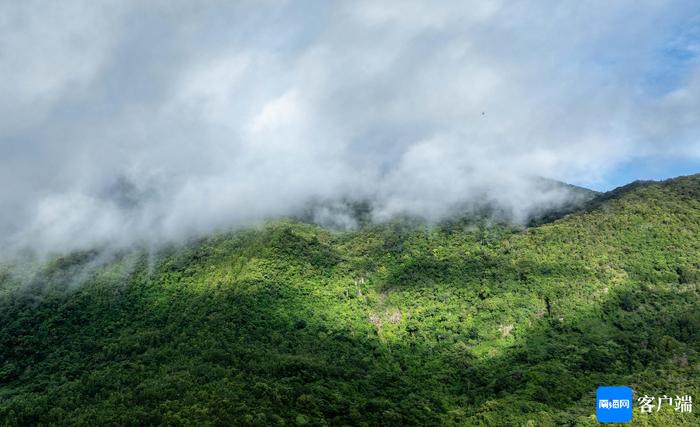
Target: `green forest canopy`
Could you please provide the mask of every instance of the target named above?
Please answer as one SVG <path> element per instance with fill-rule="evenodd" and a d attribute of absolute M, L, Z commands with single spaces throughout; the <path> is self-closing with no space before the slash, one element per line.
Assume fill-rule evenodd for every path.
<path fill-rule="evenodd" d="M 596 425 L 594 397 L 598 385 L 629 385 L 639 394 L 700 396 L 700 318 L 698 286 L 700 282 L 700 175 L 663 182 L 635 185 L 602 195 L 564 218 L 528 229 L 474 218 L 458 218 L 433 226 L 405 218 L 341 233 L 298 221 L 282 220 L 163 249 L 154 254 L 144 250 L 123 251 L 110 262 L 97 264 L 98 252 L 84 252 L 56 258 L 36 271 L 17 265 L 0 268 L 0 425 L 61 424 L 106 425 L 510 425 Z M 648 415 L 635 411 L 636 425 L 699 425 L 698 413 L 681 414 L 668 407 Z"/>

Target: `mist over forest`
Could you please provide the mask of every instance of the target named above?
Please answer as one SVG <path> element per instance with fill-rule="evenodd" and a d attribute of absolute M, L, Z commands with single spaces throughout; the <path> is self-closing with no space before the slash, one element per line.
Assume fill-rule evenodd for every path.
<path fill-rule="evenodd" d="M 0 94 L 7 101 L 0 112 L 0 176 L 6 184 L 0 192 L 0 233 L 5 254 L 28 248 L 39 253 L 62 253 L 108 244 L 123 247 L 138 242 L 175 241 L 299 212 L 317 200 L 375 200 L 377 220 L 403 213 L 435 220 L 444 217 L 455 205 L 488 200 L 511 212 L 516 222 L 525 222 L 533 211 L 567 202 L 567 194 L 533 185 L 534 176 L 608 190 L 607 178 L 622 164 L 644 156 L 698 157 L 700 74 L 696 60 L 698 24 L 692 1 L 630 1 L 548 5 L 531 2 L 339 2 L 265 0 L 261 2 L 135 2 L 131 1 L 5 2 L 0 6 L 2 43 Z"/>
<path fill-rule="evenodd" d="M 597 426 L 606 419 L 660 427 L 699 425 L 700 359 L 700 13 L 697 0 L 592 0 L 583 2 L 403 0 L 86 1 L 0 1 L 0 264 L 0 426 Z M 625 396 L 605 395 L 610 385 Z"/>

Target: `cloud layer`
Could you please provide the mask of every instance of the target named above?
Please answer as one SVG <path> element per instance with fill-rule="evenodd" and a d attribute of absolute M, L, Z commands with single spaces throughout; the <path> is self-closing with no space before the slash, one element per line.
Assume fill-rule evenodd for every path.
<path fill-rule="evenodd" d="M 613 167 L 635 156 L 666 155 L 700 157 L 700 10 L 694 1 L 636 0 L 544 3 L 531 1 L 298 1 L 265 0 L 230 2 L 39 2 L 0 2 L 0 111 L 0 230 L 4 249 L 28 246 L 41 251 L 65 251 L 105 244 L 127 245 L 139 240 L 163 241 L 298 211 L 311 199 L 352 197 L 381 199 L 379 218 L 403 211 L 438 218 L 453 204 L 486 195 L 521 215 L 542 204 L 561 200 L 561 194 L 537 191 L 526 177 L 541 176 L 586 183 L 599 182 Z"/>

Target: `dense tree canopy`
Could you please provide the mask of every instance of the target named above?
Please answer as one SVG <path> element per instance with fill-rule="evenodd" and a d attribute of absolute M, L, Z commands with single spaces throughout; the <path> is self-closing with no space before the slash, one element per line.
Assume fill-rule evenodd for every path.
<path fill-rule="evenodd" d="M 637 394 L 700 396 L 700 175 L 659 183 L 643 183 L 602 195 L 581 209 L 555 221 L 525 229 L 474 217 L 456 218 L 433 226 L 405 218 L 341 233 L 298 221 L 282 220 L 152 252 L 137 249 L 117 254 L 106 263 L 100 251 L 63 255 L 42 266 L 15 265 L 0 267 L 0 425 L 60 424 L 165 425 L 596 425 L 594 397 L 598 385 L 631 385 Z M 637 425 L 698 425 L 697 413 L 681 414 L 668 407 L 649 415 L 634 411 Z"/>

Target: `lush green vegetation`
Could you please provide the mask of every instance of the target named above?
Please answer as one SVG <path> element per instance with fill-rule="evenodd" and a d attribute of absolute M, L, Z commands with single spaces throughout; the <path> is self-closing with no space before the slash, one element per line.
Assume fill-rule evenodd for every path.
<path fill-rule="evenodd" d="M 700 399 L 700 175 L 662 183 L 645 183 L 598 197 L 585 208 L 556 221 L 527 229 L 460 218 L 432 227 L 408 219 L 364 227 L 356 232 L 334 232 L 300 222 L 280 221 L 150 253 L 143 251 L 124 252 L 105 264 L 98 253 L 82 253 L 56 259 L 36 273 L 14 265 L 0 269 L 0 425 L 63 424 L 166 425 L 594 425 L 594 394 L 598 385 L 632 385 L 637 393 L 658 396 L 688 394 Z M 669 408 L 649 415 L 634 410 L 636 425 L 699 425 L 698 413 L 680 414 Z"/>

